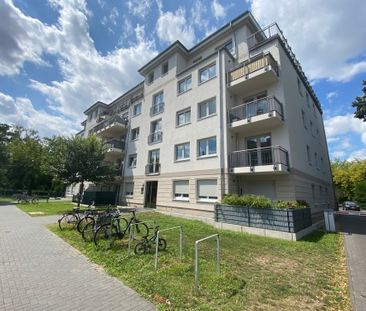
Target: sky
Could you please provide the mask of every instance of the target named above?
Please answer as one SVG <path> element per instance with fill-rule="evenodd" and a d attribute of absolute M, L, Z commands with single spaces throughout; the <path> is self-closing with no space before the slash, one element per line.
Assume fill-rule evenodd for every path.
<path fill-rule="evenodd" d="M 38 130 L 41 136 L 64 135 L 74 134 L 82 129 L 80 124 L 85 118 L 82 112 L 98 100 L 108 103 L 141 81 L 143 77 L 138 74 L 137 69 L 178 39 L 189 49 L 211 33 L 245 11 L 249 9 L 262 27 L 277 22 L 295 53 L 311 83 L 322 105 L 324 121 L 331 159 L 349 160 L 366 158 L 366 123 L 354 118 L 351 104 L 355 97 L 362 95 L 362 80 L 366 80 L 366 0 L 275 0 L 95 0 L 0 0 L 0 123 L 15 124 Z"/>

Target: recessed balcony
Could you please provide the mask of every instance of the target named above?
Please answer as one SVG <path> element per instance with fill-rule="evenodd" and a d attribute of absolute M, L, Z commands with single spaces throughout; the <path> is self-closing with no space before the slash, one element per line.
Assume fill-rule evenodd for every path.
<path fill-rule="evenodd" d="M 150 163 L 145 166 L 145 175 L 159 175 L 160 173 L 160 163 Z"/>
<path fill-rule="evenodd" d="M 250 174 L 254 175 L 267 174 L 285 174 L 289 172 L 289 161 L 288 154 L 287 150 L 280 146 L 272 146 L 266 147 L 253 149 L 241 150 L 235 151 L 229 154 L 229 163 L 230 171 L 235 174 Z"/>
<path fill-rule="evenodd" d="M 278 101 L 276 97 L 267 97 L 255 100 L 251 102 L 245 103 L 234 107 L 230 109 L 229 114 L 229 126 L 232 130 L 237 131 L 245 130 L 254 131 L 261 129 L 264 127 L 269 128 L 278 126 L 282 124 L 284 119 L 283 114 L 283 107 L 282 103 Z"/>
<path fill-rule="evenodd" d="M 161 131 L 156 131 L 158 132 L 151 133 L 148 137 L 148 144 L 154 144 L 162 142 L 163 132 Z"/>
<path fill-rule="evenodd" d="M 105 146 L 106 150 L 105 159 L 108 161 L 113 161 L 117 160 L 121 158 L 123 154 L 125 146 L 125 142 L 124 141 L 116 140 L 110 140 L 105 142 Z"/>
<path fill-rule="evenodd" d="M 99 136 L 105 138 L 109 138 L 120 137 L 127 129 L 128 120 L 117 115 L 117 116 L 112 117 L 107 119 L 94 127 L 91 132 L 94 133 Z"/>
<path fill-rule="evenodd" d="M 259 84 L 262 88 L 271 84 L 278 80 L 278 64 L 270 53 L 254 57 L 244 62 L 237 67 L 230 71 L 227 76 L 227 85 L 231 92 L 238 93 L 238 94 L 246 92 L 257 89 Z"/>

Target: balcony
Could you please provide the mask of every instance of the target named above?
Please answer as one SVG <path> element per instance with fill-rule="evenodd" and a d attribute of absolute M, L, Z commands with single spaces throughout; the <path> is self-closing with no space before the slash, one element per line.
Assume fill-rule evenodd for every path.
<path fill-rule="evenodd" d="M 229 114 L 229 127 L 235 131 L 240 131 L 244 129 L 250 131 L 254 131 L 265 128 L 269 128 L 281 125 L 284 119 L 283 114 L 283 107 L 282 103 L 278 101 L 276 97 L 272 96 L 259 99 L 251 102 L 236 106 L 230 109 Z"/>
<path fill-rule="evenodd" d="M 105 142 L 105 146 L 106 150 L 105 159 L 108 161 L 113 161 L 117 160 L 121 158 L 124 151 L 125 146 L 125 142 L 120 140 L 110 140 Z"/>
<path fill-rule="evenodd" d="M 94 133 L 99 136 L 106 138 L 112 138 L 121 136 L 126 130 L 127 128 L 128 120 L 117 115 L 107 119 L 94 127 L 91 131 L 91 133 Z"/>
<path fill-rule="evenodd" d="M 151 133 L 148 137 L 148 144 L 154 144 L 162 142 L 162 140 L 163 132 L 161 131 L 156 131 L 158 132 Z"/>
<path fill-rule="evenodd" d="M 227 79 L 228 87 L 232 92 L 237 93 L 244 93 L 252 90 L 257 88 L 259 84 L 262 88 L 271 84 L 278 80 L 278 65 L 271 54 L 267 52 L 267 54 L 254 57 L 249 60 L 244 62 L 234 69 L 228 72 Z"/>
<path fill-rule="evenodd" d="M 150 163 L 145 166 L 145 175 L 159 175 L 160 173 L 160 163 Z"/>
<path fill-rule="evenodd" d="M 229 156 L 229 166 L 232 173 L 239 174 L 266 174 L 270 173 L 279 174 L 283 174 L 288 173 L 289 169 L 289 165 L 288 152 L 283 148 L 279 146 L 272 146 L 270 147 L 266 147 L 254 149 L 242 150 L 232 152 Z"/>
<path fill-rule="evenodd" d="M 162 113 L 164 110 L 164 103 L 161 103 L 153 105 L 150 109 L 150 116 L 152 116 Z"/>

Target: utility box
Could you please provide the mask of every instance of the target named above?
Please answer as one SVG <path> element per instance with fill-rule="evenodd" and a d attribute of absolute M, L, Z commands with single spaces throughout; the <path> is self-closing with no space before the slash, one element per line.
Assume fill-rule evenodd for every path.
<path fill-rule="evenodd" d="M 330 209 L 328 210 L 324 210 L 324 214 L 325 226 L 326 231 L 330 232 L 334 232 L 336 231 L 335 228 L 334 211 Z"/>

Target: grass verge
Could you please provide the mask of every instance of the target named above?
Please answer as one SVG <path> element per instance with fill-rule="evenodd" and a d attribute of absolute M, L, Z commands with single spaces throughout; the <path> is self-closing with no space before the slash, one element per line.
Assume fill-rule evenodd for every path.
<path fill-rule="evenodd" d="M 154 254 L 138 256 L 132 254 L 127 257 L 127 241 L 122 241 L 118 248 L 104 252 L 99 250 L 91 243 L 85 243 L 76 231 L 60 231 L 57 225 L 50 225 L 51 230 L 84 254 L 92 261 L 102 266 L 106 272 L 116 277 L 158 306 L 159 310 L 351 310 L 348 289 L 347 271 L 345 265 L 342 236 L 338 234 L 325 234 L 318 231 L 301 241 L 291 242 L 216 229 L 199 221 L 186 220 L 151 212 L 142 214 L 139 218 L 153 220 L 162 228 L 182 225 L 184 232 L 184 257 L 181 262 L 178 257 L 179 251 L 178 232 L 167 232 L 162 236 L 168 241 L 168 249 L 160 255 L 158 274 L 153 269 Z M 216 274 L 214 241 L 208 241 L 200 246 L 200 288 L 198 292 L 194 292 L 194 241 L 216 232 L 220 233 L 221 247 L 221 275 Z"/>
<path fill-rule="evenodd" d="M 55 215 L 62 214 L 66 211 L 68 210 L 72 210 L 73 206 L 74 206 L 72 202 L 70 201 L 51 201 L 47 203 L 45 202 L 40 202 L 37 204 L 28 203 L 26 204 L 17 204 L 17 207 L 31 216 L 37 217 L 38 216 L 42 216 Z"/>

